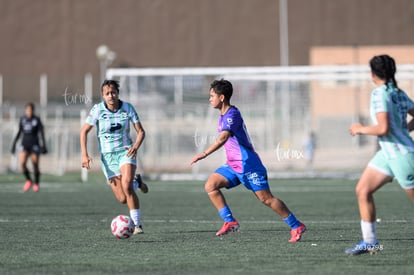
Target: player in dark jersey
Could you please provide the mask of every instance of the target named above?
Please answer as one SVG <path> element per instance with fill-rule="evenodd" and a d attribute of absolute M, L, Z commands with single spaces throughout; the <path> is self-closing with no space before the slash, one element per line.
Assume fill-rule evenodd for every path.
<path fill-rule="evenodd" d="M 40 172 L 39 167 L 39 156 L 41 153 L 46 154 L 47 152 L 44 133 L 44 128 L 40 118 L 34 115 L 34 103 L 27 103 L 25 106 L 25 115 L 19 119 L 19 129 L 17 134 L 13 141 L 11 153 L 14 154 L 16 150 L 16 144 L 22 134 L 20 158 L 20 163 L 21 169 L 26 179 L 23 189 L 24 192 L 28 191 L 33 185 L 33 191 L 38 193 L 39 189 Z M 26 164 L 29 156 L 32 162 L 34 171 L 34 182 L 32 179 Z M 39 134 L 41 139 L 41 143 L 39 143 Z"/>

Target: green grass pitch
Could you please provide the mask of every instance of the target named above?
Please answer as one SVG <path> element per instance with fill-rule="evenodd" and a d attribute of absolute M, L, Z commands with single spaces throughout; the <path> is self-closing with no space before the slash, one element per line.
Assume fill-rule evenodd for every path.
<path fill-rule="evenodd" d="M 332 179 L 295 179 L 271 180 L 271 189 L 274 195 L 284 200 L 288 206 L 309 228 L 299 243 L 288 243 L 290 229 L 270 209 L 259 203 L 252 193 L 241 186 L 231 190 L 224 190 L 228 202 L 241 227 L 241 231 L 216 238 L 215 233 L 223 224 L 204 191 L 202 181 L 148 181 L 151 191 L 147 194 L 138 193 L 141 203 L 143 224 L 145 233 L 126 240 L 118 240 L 110 234 L 110 220 L 118 214 L 129 214 L 126 206 L 118 203 L 100 175 L 91 175 L 88 183 L 80 183 L 77 175 L 58 177 L 45 176 L 40 193 L 21 193 L 22 176 L 0 176 L 0 274 L 390 274 L 414 274 L 414 212 L 413 204 L 396 182 L 389 184 L 376 193 L 377 215 L 381 220 L 376 227 L 382 250 L 375 255 L 347 256 L 342 251 L 355 244 L 360 238 L 359 218 L 354 191 L 355 181 Z"/>

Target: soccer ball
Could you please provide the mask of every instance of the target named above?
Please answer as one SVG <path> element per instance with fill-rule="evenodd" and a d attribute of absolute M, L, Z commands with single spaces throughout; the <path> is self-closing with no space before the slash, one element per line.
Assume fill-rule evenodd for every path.
<path fill-rule="evenodd" d="M 132 220 L 129 216 L 125 215 L 119 215 L 113 219 L 111 223 L 111 231 L 114 236 L 119 239 L 124 239 L 129 238 L 133 234 L 135 226 Z"/>

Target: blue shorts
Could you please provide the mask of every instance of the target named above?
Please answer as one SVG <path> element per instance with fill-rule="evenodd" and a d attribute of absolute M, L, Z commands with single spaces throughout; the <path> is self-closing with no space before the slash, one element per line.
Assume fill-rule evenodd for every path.
<path fill-rule="evenodd" d="M 227 179 L 229 183 L 228 184 L 227 189 L 230 189 L 234 187 L 239 185 L 241 183 L 248 189 L 254 192 L 262 190 L 270 190 L 267 177 L 267 171 L 264 169 L 260 169 L 252 171 L 248 171 L 243 173 L 236 173 L 229 165 L 224 165 L 220 167 L 214 172 L 221 175 Z"/>
<path fill-rule="evenodd" d="M 126 164 L 130 164 L 136 166 L 136 158 L 131 158 L 126 156 L 126 155 L 128 151 L 126 149 L 125 151 L 121 151 L 106 153 L 102 153 L 101 156 L 101 166 L 102 170 L 105 175 L 105 177 L 109 180 L 114 177 L 121 175 L 120 169 L 122 165 Z"/>
<path fill-rule="evenodd" d="M 381 150 L 376 153 L 376 154 L 371 160 L 368 165 L 370 167 L 382 173 L 391 177 L 395 177 L 400 185 L 404 189 L 414 189 L 414 153 L 409 153 L 405 155 L 400 155 L 396 158 L 392 159 L 387 159 Z"/>

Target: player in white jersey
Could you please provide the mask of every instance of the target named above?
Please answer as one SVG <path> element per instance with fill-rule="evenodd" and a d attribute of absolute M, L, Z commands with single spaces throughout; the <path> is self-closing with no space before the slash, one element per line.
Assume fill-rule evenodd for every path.
<path fill-rule="evenodd" d="M 366 126 L 359 124 L 352 124 L 350 128 L 351 135 L 371 135 L 378 136 L 380 149 L 366 167 L 356 187 L 356 192 L 361 220 L 362 240 L 353 247 L 345 250 L 346 254 L 354 255 L 381 250 L 382 246 L 379 245 L 376 235 L 376 212 L 373 194 L 381 187 L 395 178 L 414 202 L 414 142 L 409 133 L 414 127 L 414 119 L 407 123 L 407 115 L 414 117 L 414 102 L 398 87 L 395 79 L 396 67 L 394 59 L 386 54 L 372 57 L 370 64 L 372 80 L 376 86 L 371 95 L 371 115 L 374 125 Z"/>
<path fill-rule="evenodd" d="M 97 127 L 97 134 L 101 156 L 101 163 L 102 169 L 115 196 L 120 202 L 127 205 L 130 211 L 130 215 L 136 225 L 134 234 L 138 234 L 143 233 L 141 222 L 141 215 L 139 201 L 133 186 L 136 184 L 144 193 L 148 192 L 148 187 L 142 181 L 139 175 L 135 176 L 136 166 L 136 155 L 145 137 L 145 133 L 136 111 L 132 105 L 119 99 L 119 85 L 117 81 L 111 80 L 105 80 L 101 87 L 101 93 L 104 101 L 93 106 L 81 130 L 80 136 L 80 140 L 82 155 L 82 167 L 90 170 L 92 159 L 87 152 L 87 135 L 94 125 Z M 137 133 L 136 141 L 132 141 L 130 134 L 130 126 L 131 122 Z"/>

